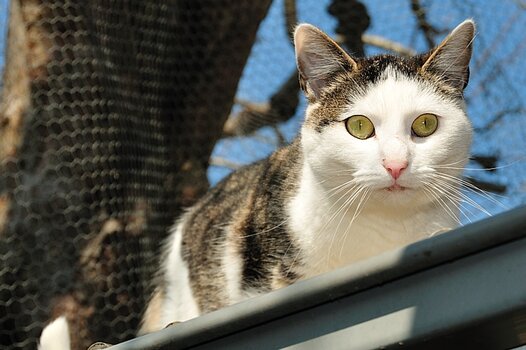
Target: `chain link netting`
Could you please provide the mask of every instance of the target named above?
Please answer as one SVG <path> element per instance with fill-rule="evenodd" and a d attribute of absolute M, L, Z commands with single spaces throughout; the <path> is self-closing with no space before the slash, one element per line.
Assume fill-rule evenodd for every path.
<path fill-rule="evenodd" d="M 8 43 L 0 105 L 0 349 L 34 348 L 43 326 L 58 315 L 68 316 L 75 349 L 83 349 L 96 340 L 116 343 L 135 336 L 157 267 L 156 260 L 168 229 L 182 209 L 192 204 L 208 188 L 208 177 L 212 183 L 232 169 L 261 157 L 292 138 L 300 125 L 304 106 L 296 79 L 292 44 L 287 31 L 295 21 L 316 23 L 357 54 L 383 52 L 388 46 L 367 41 L 361 34 L 373 34 L 410 49 L 426 50 L 429 39 L 435 43 L 465 17 L 480 18 L 472 83 L 467 95 L 477 132 L 474 149 L 480 160 L 472 165 L 483 168 L 520 161 L 524 154 L 526 136 L 524 74 L 512 71 L 526 58 L 523 29 L 526 23 L 524 4 L 510 1 L 499 7 L 491 2 L 482 6 L 476 1 L 290 1 L 182 0 L 160 1 L 135 1 L 11 0 Z M 479 176 L 479 184 L 496 184 L 510 197 L 509 206 L 525 202 L 524 165 Z M 488 138 L 508 139 L 507 143 L 487 142 Z"/>

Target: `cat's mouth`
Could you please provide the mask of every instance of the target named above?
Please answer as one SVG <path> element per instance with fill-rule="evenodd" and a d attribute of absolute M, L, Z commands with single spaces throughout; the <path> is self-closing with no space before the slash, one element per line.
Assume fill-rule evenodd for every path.
<path fill-rule="evenodd" d="M 402 186 L 397 183 L 394 183 L 394 184 L 387 188 L 386 189 L 386 190 L 392 192 L 399 191 L 403 191 L 407 188 Z"/>

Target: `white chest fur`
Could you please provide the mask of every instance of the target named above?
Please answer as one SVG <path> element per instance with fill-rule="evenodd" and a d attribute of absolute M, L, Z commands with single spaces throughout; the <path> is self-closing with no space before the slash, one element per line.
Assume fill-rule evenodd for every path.
<path fill-rule="evenodd" d="M 198 316 L 199 312 L 197 304 L 192 292 L 189 279 L 189 271 L 186 263 L 181 256 L 181 246 L 183 235 L 182 229 L 185 221 L 181 220 L 175 227 L 171 235 L 168 247 L 169 252 L 168 257 L 164 262 L 166 289 L 165 297 L 163 301 L 162 313 L 160 320 L 159 329 L 174 321 L 184 321 Z"/>
<path fill-rule="evenodd" d="M 386 205 L 374 196 L 360 206 L 360 198 L 344 210 L 338 211 L 343 203 L 335 200 L 340 196 L 330 196 L 313 176 L 306 165 L 303 170 L 299 190 L 295 197 L 289 202 L 290 228 L 299 247 L 303 258 L 304 274 L 306 278 L 349 264 L 416 241 L 447 230 L 455 226 L 451 217 L 444 215 L 444 211 L 432 203 L 424 206 L 419 203 L 414 206 L 408 205 L 400 207 Z"/>

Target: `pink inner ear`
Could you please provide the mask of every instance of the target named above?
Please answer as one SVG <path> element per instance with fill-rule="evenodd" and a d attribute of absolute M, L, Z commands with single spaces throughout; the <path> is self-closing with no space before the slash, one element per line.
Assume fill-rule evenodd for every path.
<path fill-rule="evenodd" d="M 320 96 L 322 91 L 328 84 L 328 80 L 335 72 L 341 71 L 344 66 L 355 66 L 356 64 L 336 43 L 325 34 L 314 26 L 303 24 L 296 29 L 295 36 L 295 49 L 298 68 L 301 77 L 307 81 L 310 90 L 316 97 Z"/>
<path fill-rule="evenodd" d="M 317 98 L 321 94 L 321 90 L 326 87 L 328 77 L 315 72 L 317 66 L 324 64 L 322 56 L 312 53 L 307 55 L 299 60 L 300 69 L 303 73 L 304 78 L 305 77 L 309 87 L 316 96 Z"/>

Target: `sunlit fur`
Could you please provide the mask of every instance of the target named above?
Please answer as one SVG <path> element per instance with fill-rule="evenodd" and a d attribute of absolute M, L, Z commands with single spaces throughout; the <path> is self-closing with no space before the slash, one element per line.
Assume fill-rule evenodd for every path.
<path fill-rule="evenodd" d="M 55 320 L 45 327 L 41 335 L 39 344 L 38 346 L 38 350 L 70 350 L 70 343 L 69 328 L 65 317 L 61 316 Z"/>
<path fill-rule="evenodd" d="M 301 86 L 309 102 L 300 135 L 289 145 L 277 150 L 267 158 L 233 172 L 190 208 L 171 232 L 159 270 L 154 292 L 143 318 L 141 334 L 163 328 L 169 322 L 185 320 L 354 262 L 448 230 L 458 225 L 466 203 L 478 207 L 460 189 L 469 187 L 460 176 L 468 159 L 472 130 L 466 115 L 462 91 L 468 80 L 468 67 L 474 30 L 473 22 L 465 21 L 435 49 L 425 54 L 404 58 L 386 55 L 360 59 L 352 58 L 324 33 L 310 25 L 300 25 L 295 32 L 295 48 Z M 364 140 L 351 136 L 344 121 L 354 115 L 365 115 L 374 125 L 374 135 Z M 424 112 L 438 115 L 438 128 L 432 135 L 421 138 L 411 134 L 411 124 Z M 391 177 L 387 164 L 397 163 L 408 166 Z"/>
<path fill-rule="evenodd" d="M 295 32 L 296 53 L 301 85 L 309 102 L 300 135 L 289 145 L 277 150 L 266 159 L 242 168 L 227 177 L 213 188 L 178 220 L 167 241 L 151 297 L 142 321 L 141 334 L 158 330 L 175 321 L 183 321 L 240 301 L 381 253 L 451 229 L 460 224 L 460 216 L 470 214 L 465 204 L 484 211 L 460 189 L 479 191 L 460 177 L 469 156 L 472 129 L 465 112 L 462 92 L 469 78 L 468 66 L 475 25 L 469 20 L 461 24 L 435 49 L 425 54 L 406 58 L 384 55 L 363 59 L 353 59 L 324 33 L 310 25 L 300 25 Z M 344 121 L 354 115 L 365 115 L 374 125 L 374 136 L 362 140 L 350 135 Z M 438 115 L 438 128 L 428 137 L 418 137 L 410 132 L 414 119 L 425 113 Z M 407 164 L 406 168 L 392 176 L 385 165 L 390 163 Z M 64 320 L 61 334 L 68 333 Z"/>
<path fill-rule="evenodd" d="M 462 104 L 440 94 L 431 83 L 410 78 L 387 67 L 379 82 L 368 89 L 361 98 L 354 100 L 340 117 L 341 123 L 335 123 L 318 132 L 306 123 L 301 132 L 301 138 L 305 161 L 300 191 L 289 207 L 294 229 L 300 241 L 304 241 L 304 251 L 321 255 L 313 259 L 319 267 L 317 272 L 332 268 L 432 235 L 438 231 L 450 229 L 459 224 L 457 207 L 434 189 L 443 176 L 459 177 L 468 158 L 472 134 L 471 127 Z M 375 136 L 362 140 L 352 137 L 345 128 L 344 120 L 353 115 L 366 115 L 375 126 Z M 439 126 L 434 134 L 423 138 L 411 134 L 411 126 L 415 118 L 424 113 L 433 113 L 439 117 Z M 391 191 L 387 190 L 393 183 L 393 179 L 382 165 L 382 159 L 406 159 L 409 164 L 397 181 L 405 190 Z M 440 202 L 444 201 L 452 213 L 446 212 Z M 307 119 L 311 117 L 311 107 L 307 112 Z"/>

